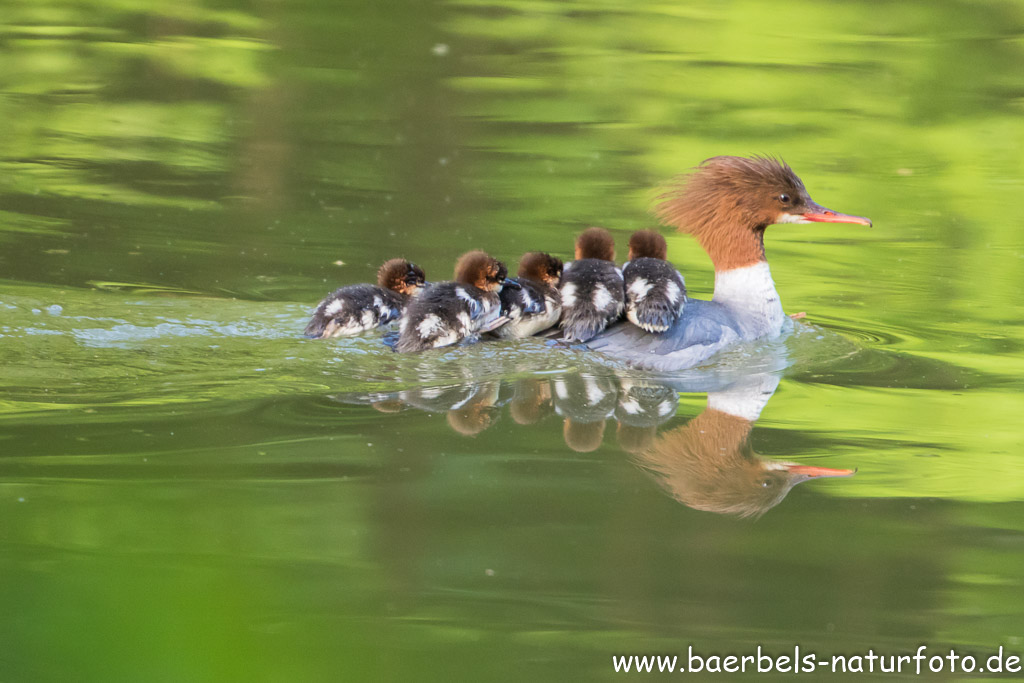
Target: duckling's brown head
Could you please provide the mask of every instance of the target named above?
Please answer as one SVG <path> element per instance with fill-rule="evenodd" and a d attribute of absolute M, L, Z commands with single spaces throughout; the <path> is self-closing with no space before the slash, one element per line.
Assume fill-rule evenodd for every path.
<path fill-rule="evenodd" d="M 455 280 L 464 284 L 473 286 L 485 291 L 492 292 L 500 290 L 505 283 L 507 276 L 507 269 L 504 263 L 495 259 L 482 250 L 475 250 L 463 254 L 458 260 L 455 267 Z"/>
<path fill-rule="evenodd" d="M 518 277 L 554 286 L 558 284 L 562 274 L 563 264 L 561 260 L 544 252 L 527 252 L 520 261 L 518 271 Z"/>
<path fill-rule="evenodd" d="M 377 275 L 378 285 L 404 295 L 411 296 L 419 292 L 426 284 L 424 271 L 418 266 L 405 259 L 397 258 L 386 261 L 379 269 Z"/>
<path fill-rule="evenodd" d="M 645 257 L 659 259 L 663 260 L 667 258 L 667 243 L 664 237 L 656 231 L 650 230 L 643 230 L 634 232 L 629 241 L 629 247 L 628 260 L 631 261 L 637 258 Z"/>
<path fill-rule="evenodd" d="M 598 227 L 590 227 L 577 237 L 575 245 L 575 256 L 576 260 L 587 258 L 614 261 L 615 255 L 614 239 L 608 230 Z"/>

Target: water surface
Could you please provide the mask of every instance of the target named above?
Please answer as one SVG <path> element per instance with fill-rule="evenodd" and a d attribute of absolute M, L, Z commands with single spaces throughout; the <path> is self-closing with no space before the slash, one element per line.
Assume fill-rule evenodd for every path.
<path fill-rule="evenodd" d="M 1000 645 L 1024 655 L 1024 483 L 1021 448 L 1024 251 L 1024 4 L 1017 2 L 848 3 L 396 2 L 190 2 L 159 9 L 146 2 L 4 0 L 0 18 L 0 420 L 0 681 L 275 680 L 598 680 L 614 678 L 612 654 L 786 651 L 797 645 L 823 654 L 955 649 L 986 655 Z M 740 348 L 701 369 L 654 378 L 536 340 L 395 357 L 376 336 L 319 343 L 299 336 L 316 301 L 337 285 L 368 281 L 383 259 L 405 254 L 442 280 L 461 251 L 479 246 L 510 262 L 536 248 L 569 258 L 573 234 L 593 223 L 611 228 L 621 248 L 631 230 L 656 225 L 647 211 L 658 185 L 712 154 L 781 154 L 824 206 L 872 217 L 876 226 L 777 226 L 768 230 L 768 256 L 787 312 L 809 313 L 784 340 Z M 671 234 L 668 247 L 693 296 L 711 296 L 711 264 L 689 237 Z M 794 485 L 779 462 L 858 472 Z M 764 409 L 744 424 L 714 416 L 722 396 Z"/>

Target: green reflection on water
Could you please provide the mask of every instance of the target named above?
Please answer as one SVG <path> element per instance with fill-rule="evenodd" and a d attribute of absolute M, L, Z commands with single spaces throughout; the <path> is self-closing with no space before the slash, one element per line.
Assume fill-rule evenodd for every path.
<path fill-rule="evenodd" d="M 1024 135 L 1024 3 L 849 3 L 618 3 L 494 2 L 396 3 L 78 2 L 8 0 L 0 23 L 0 368 L 0 680 L 587 679 L 609 677 L 612 652 L 750 651 L 759 643 L 784 651 L 796 642 L 824 653 L 950 646 L 1024 651 L 1021 608 L 1020 370 Z M 750 458 L 859 469 L 853 478 L 803 483 L 754 522 L 691 509 L 686 487 L 672 489 L 637 452 L 651 432 L 615 419 L 576 432 L 549 401 L 532 424 L 508 402 L 518 382 L 584 373 L 621 383 L 616 368 L 535 342 L 396 359 L 371 338 L 318 344 L 298 337 L 312 304 L 338 284 L 367 281 L 383 259 L 405 253 L 443 280 L 459 251 L 480 246 L 511 262 L 529 248 L 569 256 L 572 234 L 591 223 L 609 226 L 623 245 L 629 230 L 650 226 L 652 188 L 709 155 L 760 153 L 783 155 L 824 205 L 874 218 L 875 229 L 777 225 L 767 237 L 773 273 L 789 312 L 810 313 L 774 367 L 767 347 L 745 348 L 680 382 L 783 369 L 782 383 L 749 435 Z M 711 268 L 689 237 L 672 235 L 669 250 L 695 296 L 710 296 Z M 479 397 L 458 410 L 367 396 L 440 389 Z M 705 395 L 685 393 L 657 434 L 700 424 Z"/>

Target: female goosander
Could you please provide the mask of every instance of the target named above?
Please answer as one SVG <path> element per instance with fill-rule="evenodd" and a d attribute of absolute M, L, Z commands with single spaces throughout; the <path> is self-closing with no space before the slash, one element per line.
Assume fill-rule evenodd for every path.
<path fill-rule="evenodd" d="M 664 371 L 672 371 L 696 366 L 724 348 L 741 341 L 775 337 L 782 333 L 786 319 L 765 258 L 764 231 L 770 224 L 823 222 L 871 225 L 870 219 L 833 212 L 812 201 L 799 177 L 783 161 L 762 157 L 746 158 L 723 156 L 705 160 L 689 177 L 662 196 L 656 213 L 662 220 L 695 236 L 712 260 L 716 271 L 713 300 L 687 299 L 683 313 L 667 331 L 653 334 L 631 325 L 618 325 L 590 341 L 587 346 L 640 368 Z"/>
<path fill-rule="evenodd" d="M 623 278 L 621 270 L 614 265 L 614 240 L 607 230 L 597 227 L 590 227 L 578 236 L 575 246 L 575 260 L 564 265 L 560 289 L 562 308 L 561 326 L 564 340 L 586 342 L 604 330 L 608 324 L 621 316 L 624 306 Z"/>
<path fill-rule="evenodd" d="M 399 318 L 410 298 L 418 293 L 425 285 L 424 270 L 405 259 L 396 258 L 385 262 L 378 270 L 377 285 L 363 284 L 345 286 L 329 295 L 320 302 L 304 332 L 306 336 L 319 339 L 353 335 L 385 325 Z"/>
<path fill-rule="evenodd" d="M 503 288 L 500 293 L 502 315 L 511 320 L 493 333 L 500 338 L 509 339 L 528 337 L 547 329 L 558 323 L 561 312 L 561 298 L 556 288 L 561 277 L 563 265 L 561 260 L 544 252 L 527 252 L 521 259 L 516 279 L 520 285 L 521 289 Z"/>
<path fill-rule="evenodd" d="M 462 255 L 456 264 L 454 281 L 433 284 L 414 299 L 406 309 L 399 322 L 399 337 L 394 350 L 401 352 L 412 352 L 454 344 L 468 337 L 492 330 L 508 321 L 500 315 L 499 292 L 503 286 L 518 287 L 517 281 L 508 278 L 506 265 L 477 249 Z"/>
<path fill-rule="evenodd" d="M 626 295 L 625 309 L 627 320 L 649 332 L 663 332 L 671 326 L 682 312 L 685 302 L 685 284 L 682 275 L 665 260 L 667 256 L 667 243 L 663 236 L 651 229 L 634 232 L 629 241 L 629 259 L 622 269 Z"/>

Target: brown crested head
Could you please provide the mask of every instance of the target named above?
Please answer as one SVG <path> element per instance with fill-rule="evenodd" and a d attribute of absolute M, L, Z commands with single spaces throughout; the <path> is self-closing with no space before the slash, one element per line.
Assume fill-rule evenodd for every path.
<path fill-rule="evenodd" d="M 475 250 L 463 254 L 458 260 L 455 267 L 455 280 L 461 283 L 473 286 L 485 291 L 499 291 L 507 278 L 507 269 L 504 263 L 495 259 L 482 250 Z"/>
<path fill-rule="evenodd" d="M 575 245 L 575 256 L 576 260 L 587 258 L 614 261 L 615 255 L 614 239 L 608 230 L 598 227 L 590 227 L 577 237 Z"/>
<path fill-rule="evenodd" d="M 812 203 L 801 180 L 785 162 L 769 157 L 750 157 L 721 156 L 708 159 L 661 196 L 655 213 L 667 223 L 699 237 L 705 232 L 726 226 L 735 226 L 753 230 L 784 220 L 781 215 Z"/>
<path fill-rule="evenodd" d="M 650 230 L 642 230 L 634 232 L 629 241 L 629 249 L 628 260 L 631 261 L 637 258 L 645 257 L 665 260 L 667 257 L 667 243 L 664 237 L 656 231 Z"/>
<path fill-rule="evenodd" d="M 529 252 L 524 254 L 519 263 L 518 277 L 550 285 L 556 285 L 561 277 L 563 266 L 562 260 L 543 252 Z"/>
<path fill-rule="evenodd" d="M 424 271 L 419 266 L 404 259 L 398 258 L 386 261 L 379 269 L 377 275 L 378 286 L 409 296 L 414 295 L 422 289 L 426 284 Z"/>
<path fill-rule="evenodd" d="M 776 223 L 805 223 L 816 222 L 851 223 L 870 226 L 872 221 L 862 217 L 841 214 L 820 206 L 811 199 L 802 181 L 784 161 L 769 157 L 757 156 L 751 157 L 719 156 L 705 160 L 687 176 L 683 177 L 660 196 L 655 212 L 661 220 L 695 236 L 709 254 L 719 270 L 747 266 L 764 260 L 763 233 L 768 225 Z"/>

